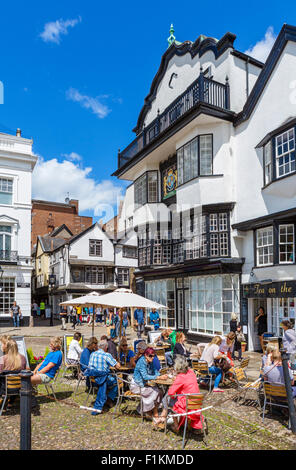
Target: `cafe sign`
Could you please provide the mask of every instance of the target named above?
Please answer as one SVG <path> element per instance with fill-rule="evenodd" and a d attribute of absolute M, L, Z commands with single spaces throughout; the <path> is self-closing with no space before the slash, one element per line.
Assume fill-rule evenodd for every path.
<path fill-rule="evenodd" d="M 283 281 L 281 282 L 259 283 L 247 284 L 243 285 L 243 297 L 248 298 L 283 298 L 296 297 L 296 281 Z"/>

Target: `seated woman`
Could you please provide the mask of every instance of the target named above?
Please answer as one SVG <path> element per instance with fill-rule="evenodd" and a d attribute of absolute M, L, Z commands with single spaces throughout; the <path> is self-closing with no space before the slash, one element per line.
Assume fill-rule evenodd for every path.
<path fill-rule="evenodd" d="M 47 384 L 54 378 L 57 371 L 62 363 L 62 354 L 61 349 L 62 345 L 62 341 L 60 337 L 55 337 L 50 340 L 50 346 L 51 351 L 45 358 L 42 363 L 37 366 L 33 372 L 33 376 L 31 378 L 31 385 Z"/>
<path fill-rule="evenodd" d="M 222 369 L 214 365 L 215 360 L 224 357 L 221 352 L 220 354 L 219 348 L 222 342 L 222 338 L 219 336 L 215 336 L 212 340 L 204 349 L 200 360 L 208 363 L 209 371 L 212 374 L 216 375 L 216 379 L 215 377 L 213 392 L 223 392 L 225 391 L 219 388 L 219 384 L 222 378 Z"/>
<path fill-rule="evenodd" d="M 200 393 L 199 387 L 197 381 L 196 376 L 193 370 L 189 369 L 188 362 L 184 356 L 178 356 L 175 361 L 174 365 L 174 369 L 177 374 L 177 376 L 168 391 L 168 395 L 172 397 L 177 394 L 191 394 Z M 173 411 L 178 414 L 185 413 L 186 411 L 186 400 L 185 396 L 181 396 L 183 397 L 178 397 L 173 406 Z M 190 424 L 192 428 L 198 430 L 202 429 L 202 424 L 201 419 L 199 413 L 190 415 Z M 185 420 L 185 416 L 173 418 L 174 420 L 173 430 L 178 431 L 181 426 L 184 425 Z"/>
<path fill-rule="evenodd" d="M 134 369 L 136 365 L 135 360 L 135 356 L 134 351 L 128 348 L 128 346 L 126 338 L 124 336 L 121 341 L 119 347 L 119 360 L 121 364 L 126 366 L 130 366 Z"/>
<path fill-rule="evenodd" d="M 283 329 L 284 330 L 283 335 L 283 348 L 286 349 L 286 350 L 289 355 L 294 354 L 296 353 L 296 333 L 294 327 L 294 325 L 288 320 L 283 320 L 280 325 Z"/>
<path fill-rule="evenodd" d="M 74 365 L 79 363 L 80 358 L 82 351 L 82 349 L 79 343 L 81 339 L 81 333 L 77 332 L 75 332 L 73 336 L 73 340 L 71 341 L 67 355 L 67 361 L 65 361 L 69 364 L 73 364 Z"/>
<path fill-rule="evenodd" d="M 12 371 L 28 369 L 26 365 L 26 358 L 18 352 L 18 347 L 16 341 L 10 337 L 5 335 L 0 338 L 1 348 L 3 354 L 0 358 L 0 372 L 4 371 Z"/>
<path fill-rule="evenodd" d="M 167 409 L 164 409 L 160 417 L 158 414 L 158 408 L 162 399 L 162 393 L 157 386 L 148 386 L 148 381 L 156 379 L 160 375 L 158 371 L 155 370 L 152 363 L 155 356 L 155 350 L 149 347 L 145 350 L 144 355 L 139 358 L 136 365 L 130 387 L 130 390 L 134 393 L 141 394 L 143 405 L 143 412 L 153 416 L 153 424 L 157 427 L 164 427 L 164 423 L 167 413 Z M 161 376 L 166 379 L 166 375 Z"/>
<path fill-rule="evenodd" d="M 281 357 L 281 353 L 277 350 L 275 350 L 268 356 L 264 370 L 263 368 L 264 380 L 265 380 L 272 384 L 285 384 Z M 296 397 L 296 386 L 294 386 L 294 377 L 292 372 L 290 368 L 288 369 L 292 387 L 293 393 L 293 397 Z"/>
<path fill-rule="evenodd" d="M 145 342 L 146 341 L 140 341 L 137 345 L 137 352 L 134 358 L 136 364 L 140 358 L 141 357 L 145 354 L 144 353 L 148 346 L 147 345 Z M 158 371 L 161 369 L 161 365 L 159 360 L 156 354 L 155 354 L 152 364 L 155 370 Z"/>
<path fill-rule="evenodd" d="M 233 331 L 229 332 L 226 337 L 222 337 L 222 341 L 219 350 L 222 353 L 228 358 L 229 363 L 233 368 L 234 364 L 232 357 L 236 335 Z"/>
<path fill-rule="evenodd" d="M 176 341 L 175 346 L 173 352 L 173 360 L 175 361 L 177 355 L 179 355 L 184 356 L 189 358 L 191 354 L 189 350 L 188 351 L 184 345 L 186 338 L 183 332 L 178 332 L 176 335 Z"/>
<path fill-rule="evenodd" d="M 19 372 L 22 370 L 29 369 L 26 364 L 26 358 L 18 352 L 18 347 L 16 341 L 11 338 L 6 336 L 0 338 L 1 345 L 1 349 L 4 355 L 0 357 L 0 372 Z M 5 387 L 4 376 L 0 381 L 0 397 L 5 392 Z M 12 404 L 16 397 L 15 396 L 11 396 L 8 401 L 7 408 L 10 408 Z M 1 397 L 0 402 L 2 401 Z"/>

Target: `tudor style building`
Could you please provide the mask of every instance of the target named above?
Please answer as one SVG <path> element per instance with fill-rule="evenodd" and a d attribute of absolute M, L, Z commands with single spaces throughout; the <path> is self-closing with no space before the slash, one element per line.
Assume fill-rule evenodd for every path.
<path fill-rule="evenodd" d="M 231 313 L 238 314 L 248 338 L 249 349 L 257 348 L 257 337 L 254 322 L 254 314 L 262 300 L 263 286 L 269 285 L 270 292 L 264 305 L 268 313 L 268 329 L 278 334 L 281 315 L 293 318 L 296 293 L 296 278 L 294 233 L 296 192 L 295 141 L 296 100 L 293 93 L 296 56 L 296 28 L 284 25 L 265 64 L 234 49 L 235 34 L 227 33 L 219 40 L 201 36 L 194 42 L 177 43 L 172 35 L 138 119 L 135 129 L 136 137 L 118 156 L 118 168 L 113 175 L 132 182 L 127 191 L 118 224 L 119 230 L 133 226 L 138 238 L 138 268 L 135 273 L 138 292 L 169 307 L 161 313 L 162 325 L 184 330 L 192 340 L 200 340 L 228 332 Z M 292 287 L 285 293 L 281 290 Z"/>

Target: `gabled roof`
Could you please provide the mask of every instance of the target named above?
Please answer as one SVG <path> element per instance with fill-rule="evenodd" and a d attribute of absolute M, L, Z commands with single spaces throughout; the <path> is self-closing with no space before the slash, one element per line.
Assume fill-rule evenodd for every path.
<path fill-rule="evenodd" d="M 50 234 L 51 237 L 56 237 L 61 231 L 66 230 L 72 238 L 73 234 L 66 224 L 63 224 L 53 230 Z"/>
<path fill-rule="evenodd" d="M 234 126 L 236 127 L 249 118 L 266 86 L 269 79 L 285 47 L 288 41 L 296 42 L 296 27 L 290 25 L 284 24 L 272 48 L 270 53 L 256 82 L 246 102 L 242 111 L 237 116 L 234 122 Z"/>
<path fill-rule="evenodd" d="M 64 238 L 60 238 L 47 236 L 38 236 L 37 239 L 37 245 L 39 240 L 39 242 L 44 253 L 49 253 L 59 248 L 66 243 Z M 36 248 L 36 253 L 37 251 L 37 246 Z"/>
<path fill-rule="evenodd" d="M 138 134 L 141 132 L 145 118 L 157 93 L 157 89 L 166 72 L 169 62 L 174 55 L 182 56 L 190 52 L 192 59 L 198 54 L 200 58 L 205 53 L 210 50 L 214 53 L 216 59 L 224 53 L 229 48 L 233 48 L 233 43 L 236 38 L 234 34 L 228 32 L 219 40 L 209 37 L 199 36 L 195 42 L 187 41 L 180 44 L 172 43 L 170 47 L 165 52 L 162 57 L 160 66 L 152 82 L 149 94 L 147 96 L 144 101 L 144 104 L 139 115 L 136 127 L 132 130 Z"/>
<path fill-rule="evenodd" d="M 94 224 L 87 228 L 83 231 L 67 240 L 66 240 L 65 244 L 70 244 L 77 240 L 83 236 L 88 232 L 90 231 L 97 225 L 101 230 L 107 237 L 111 242 L 113 241 L 113 237 L 97 222 L 94 223 Z"/>

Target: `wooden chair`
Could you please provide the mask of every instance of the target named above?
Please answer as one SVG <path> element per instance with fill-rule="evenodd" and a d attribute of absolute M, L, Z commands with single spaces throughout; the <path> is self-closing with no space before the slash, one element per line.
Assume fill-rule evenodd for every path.
<path fill-rule="evenodd" d="M 266 381 L 263 383 L 264 397 L 263 412 L 262 417 L 262 421 L 264 424 L 264 420 L 266 405 L 270 405 L 270 410 L 272 413 L 272 406 L 275 406 L 284 408 L 288 408 L 287 395 L 285 385 L 281 384 L 276 384 Z M 290 417 L 288 426 L 290 427 Z"/>
<path fill-rule="evenodd" d="M 209 379 L 209 391 L 211 391 L 212 381 L 215 374 L 211 374 L 209 371 L 208 363 L 205 361 L 192 361 L 192 368 L 195 372 L 198 379 L 201 380 L 208 381 Z"/>
<path fill-rule="evenodd" d="M 197 411 L 202 409 L 204 395 L 199 393 L 193 394 L 176 394 L 174 397 L 184 396 L 186 400 L 186 411 L 183 435 L 182 446 L 182 451 L 185 447 L 185 440 L 188 423 L 190 424 L 190 420 L 192 415 L 190 413 L 193 411 Z M 203 418 L 202 412 L 199 412 L 200 416 L 202 425 L 203 439 L 206 445 L 207 443 L 206 435 L 207 431 Z M 167 431 L 167 421 L 165 427 L 165 434 Z"/>
<path fill-rule="evenodd" d="M 18 375 L 6 375 L 4 376 L 3 377 L 4 381 L 5 389 L 2 395 L 2 404 L 0 412 L 0 416 L 1 416 L 5 405 L 7 400 L 11 396 L 19 395 L 20 394 L 21 382 L 21 377 Z"/>
<path fill-rule="evenodd" d="M 248 367 L 250 359 L 251 358 L 247 357 L 243 359 L 242 360 L 240 364 L 240 368 L 244 369 Z"/>
<path fill-rule="evenodd" d="M 262 382 L 257 380 L 253 382 L 248 381 L 246 374 L 244 369 L 240 367 L 235 367 L 231 369 L 231 370 L 239 392 L 239 400 L 241 397 L 241 393 L 243 396 L 243 400 L 247 399 L 246 398 L 246 395 L 248 391 L 256 392 L 257 396 L 256 400 L 259 407 L 260 408 L 261 408 L 260 397 L 260 393 L 262 389 Z"/>
<path fill-rule="evenodd" d="M 90 386 L 87 395 L 84 405 L 85 407 L 87 403 L 89 398 L 90 394 L 92 394 L 94 398 L 95 388 L 98 388 L 98 386 L 96 382 L 95 381 L 95 377 L 89 377 L 90 381 Z"/>
<path fill-rule="evenodd" d="M 131 383 L 130 374 L 124 373 L 117 373 L 113 375 L 116 377 L 118 391 L 117 400 L 114 413 L 113 420 L 116 415 L 117 409 L 120 411 L 120 408 L 124 399 L 133 400 L 139 400 L 140 404 L 140 410 L 142 421 L 143 423 L 144 419 L 143 406 L 143 402 L 141 394 L 141 387 L 139 394 L 133 393 L 129 388 Z M 125 387 L 128 386 L 128 390 L 127 387 Z"/>
<path fill-rule="evenodd" d="M 168 368 L 163 368 L 159 370 L 160 374 L 160 375 L 164 375 L 168 373 L 169 373 L 170 369 Z"/>

